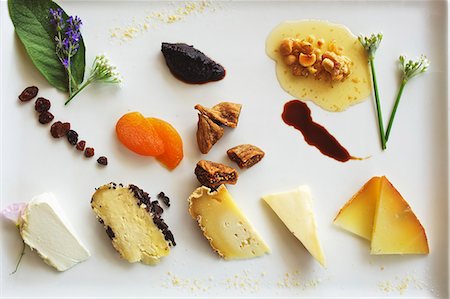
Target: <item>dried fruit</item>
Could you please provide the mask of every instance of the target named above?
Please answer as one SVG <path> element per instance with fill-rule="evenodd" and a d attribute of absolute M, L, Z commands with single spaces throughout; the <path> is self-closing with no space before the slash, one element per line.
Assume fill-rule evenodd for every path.
<path fill-rule="evenodd" d="M 265 153 L 259 148 L 253 145 L 249 144 L 243 144 L 232 148 L 227 151 L 228 157 L 233 161 L 237 163 L 240 168 L 249 168 L 257 163 L 264 157 Z"/>
<path fill-rule="evenodd" d="M 36 96 L 38 92 L 38 88 L 35 86 L 31 86 L 26 88 L 22 91 L 22 92 L 18 97 L 20 101 L 25 102 L 29 101 L 35 97 L 37 97 Z"/>
<path fill-rule="evenodd" d="M 38 119 L 41 124 L 47 124 L 51 122 L 54 118 L 53 114 L 48 111 L 41 112 Z"/>
<path fill-rule="evenodd" d="M 51 102 L 47 99 L 40 97 L 36 100 L 35 105 L 35 110 L 40 113 L 44 112 L 49 110 L 51 106 Z"/>
<path fill-rule="evenodd" d="M 67 122 L 63 123 L 60 121 L 58 121 L 53 124 L 52 125 L 50 130 L 51 134 L 54 138 L 62 138 L 60 137 L 66 136 L 67 133 L 70 129 L 70 123 Z"/>
<path fill-rule="evenodd" d="M 187 83 L 198 84 L 221 80 L 224 78 L 226 73 L 223 67 L 192 46 L 182 43 L 162 43 L 162 47 L 161 50 L 164 56 L 167 65 L 174 76 L 179 79 Z"/>
<path fill-rule="evenodd" d="M 212 120 L 218 124 L 234 128 L 237 126 L 240 113 L 242 106 L 243 105 L 229 102 L 221 102 L 210 109 L 198 104 L 193 107 L 201 113 L 207 116 Z"/>
<path fill-rule="evenodd" d="M 90 157 L 94 156 L 95 152 L 94 153 L 94 148 L 88 147 L 84 150 L 86 151 L 84 153 L 85 157 L 91 158 Z"/>
<path fill-rule="evenodd" d="M 97 160 L 98 164 L 106 166 L 108 163 L 107 157 L 103 156 L 99 157 Z"/>
<path fill-rule="evenodd" d="M 165 205 L 166 207 L 170 207 L 170 200 L 168 196 L 166 196 L 164 192 L 160 192 L 157 196 L 157 198 L 161 200 Z"/>
<path fill-rule="evenodd" d="M 215 123 L 205 115 L 199 114 L 198 117 L 199 118 L 197 126 L 197 134 L 196 132 L 198 148 L 202 154 L 207 154 L 215 143 L 222 137 L 224 133 L 224 129 Z"/>
<path fill-rule="evenodd" d="M 71 145 L 76 145 L 78 141 L 78 134 L 77 132 L 73 130 L 69 130 L 67 133 L 67 137 L 68 141 Z"/>
<path fill-rule="evenodd" d="M 177 167 L 183 158 L 183 143 L 181 138 L 176 129 L 172 125 L 165 121 L 160 119 L 154 118 L 147 118 L 147 119 L 156 131 L 159 137 L 162 141 L 164 145 L 164 152 L 155 158 L 171 170 Z"/>
<path fill-rule="evenodd" d="M 116 133 L 121 143 L 135 153 L 146 156 L 158 156 L 164 153 L 164 145 L 163 141 L 159 136 L 152 124 L 138 112 L 131 112 L 122 116 L 118 121 L 116 125 Z"/>
<path fill-rule="evenodd" d="M 210 188 L 215 189 L 222 184 L 236 184 L 238 178 L 238 174 L 236 170 L 230 167 L 223 164 L 213 162 L 204 160 L 200 160 L 197 164 L 194 172 L 198 180 L 201 184 Z"/>
<path fill-rule="evenodd" d="M 76 144 L 76 149 L 80 151 L 84 151 L 86 143 L 86 141 L 82 140 L 80 141 Z"/>

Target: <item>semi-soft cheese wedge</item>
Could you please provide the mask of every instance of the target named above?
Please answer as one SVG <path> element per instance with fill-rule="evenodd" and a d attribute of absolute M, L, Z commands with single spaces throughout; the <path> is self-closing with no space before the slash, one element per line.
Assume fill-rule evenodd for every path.
<path fill-rule="evenodd" d="M 21 235 L 24 241 L 32 250 L 36 250 L 45 262 L 59 271 L 64 271 L 89 258 L 90 253 L 77 237 L 68 221 L 65 217 L 52 193 L 44 193 L 33 198 L 28 204 L 19 221 L 19 226 Z"/>
<path fill-rule="evenodd" d="M 334 224 L 344 229 L 368 240 L 372 239 L 373 222 L 375 213 L 376 204 L 378 200 L 380 191 L 380 177 L 373 177 L 349 200 L 334 219 Z"/>
<path fill-rule="evenodd" d="M 312 206 L 312 197 L 309 188 L 306 186 L 301 186 L 291 191 L 272 194 L 264 196 L 263 199 L 272 209 L 286 226 L 318 262 L 323 266 L 325 266 L 325 258 L 317 233 L 317 227 Z"/>
<path fill-rule="evenodd" d="M 212 248 L 221 256 L 226 260 L 251 258 L 261 256 L 269 252 L 269 248 L 262 239 L 255 231 L 250 223 L 238 207 L 224 185 L 221 185 L 217 190 L 213 192 L 208 188 L 204 186 L 197 188 L 188 199 L 189 203 L 189 211 L 193 219 L 197 221 L 204 235 L 208 240 Z"/>
<path fill-rule="evenodd" d="M 380 193 L 375 212 L 371 246 L 371 254 L 429 254 L 429 249 L 426 234 L 424 229 L 409 205 L 391 183 L 390 183 L 385 176 L 381 177 Z"/>
<path fill-rule="evenodd" d="M 169 245 L 175 245 L 172 233 L 168 230 L 168 226 L 164 222 L 160 216 L 162 210 L 157 201 L 151 202 L 148 194 L 134 185 L 130 185 L 127 187 L 111 183 L 102 186 L 96 190 L 92 197 L 91 204 L 92 208 L 96 215 L 99 222 L 103 224 L 107 234 L 112 241 L 113 247 L 120 253 L 121 257 L 131 263 L 140 262 L 147 264 L 158 264 L 161 258 L 168 255 L 170 251 Z"/>
<path fill-rule="evenodd" d="M 385 176 L 380 177 L 374 177 L 367 182 L 346 204 L 339 212 L 334 221 L 336 225 L 342 228 L 371 241 L 371 254 L 429 254 L 429 249 L 426 234 L 424 229 L 409 205 Z"/>

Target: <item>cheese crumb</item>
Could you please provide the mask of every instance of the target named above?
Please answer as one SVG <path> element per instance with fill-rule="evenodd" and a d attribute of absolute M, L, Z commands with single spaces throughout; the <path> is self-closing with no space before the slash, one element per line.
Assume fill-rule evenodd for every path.
<path fill-rule="evenodd" d="M 207 8 L 211 11 L 215 11 L 213 5 L 218 6 L 210 0 L 199 0 L 201 1 L 196 1 L 181 3 L 177 6 L 165 12 L 155 11 L 147 13 L 143 19 L 138 21 L 134 16 L 130 24 L 120 27 L 115 27 L 109 30 L 111 41 L 119 43 L 119 44 L 130 41 L 152 28 L 156 28 L 156 25 L 161 24 L 165 24 L 165 25 L 177 23 L 194 14 L 204 14 Z"/>

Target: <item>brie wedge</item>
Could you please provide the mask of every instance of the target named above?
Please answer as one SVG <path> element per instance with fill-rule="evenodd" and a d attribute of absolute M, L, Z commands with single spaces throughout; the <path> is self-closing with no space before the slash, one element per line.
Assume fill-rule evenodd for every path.
<path fill-rule="evenodd" d="M 65 217 L 52 193 L 44 193 L 33 198 L 28 204 L 19 221 L 20 232 L 24 242 L 33 250 L 37 252 L 45 262 L 59 271 L 64 271 L 89 258 L 90 254 L 86 248 L 77 237 L 68 221 Z"/>

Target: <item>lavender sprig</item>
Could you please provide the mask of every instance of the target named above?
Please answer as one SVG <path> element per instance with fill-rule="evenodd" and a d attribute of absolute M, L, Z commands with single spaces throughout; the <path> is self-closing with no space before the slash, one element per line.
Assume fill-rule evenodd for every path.
<path fill-rule="evenodd" d="M 65 106 L 81 91 L 90 84 L 94 82 L 113 83 L 121 83 L 122 79 L 120 75 L 117 71 L 115 66 L 111 64 L 108 58 L 105 54 L 100 54 L 95 57 L 89 78 L 71 95 L 65 103 Z"/>
<path fill-rule="evenodd" d="M 69 96 L 73 94 L 78 88 L 78 87 L 72 75 L 72 59 L 79 49 L 81 37 L 80 29 L 82 22 L 80 18 L 76 16 L 74 17 L 70 16 L 66 21 L 63 17 L 63 12 L 59 7 L 55 10 L 51 9 L 49 10 L 50 16 L 50 21 L 53 25 L 56 33 L 55 38 L 56 50 L 55 48 L 56 54 L 66 70 L 68 76 Z"/>
<path fill-rule="evenodd" d="M 386 148 L 386 142 L 383 125 L 383 121 L 382 117 L 380 100 L 376 75 L 374 62 L 375 58 L 375 53 L 379 46 L 383 37 L 382 33 L 374 34 L 373 33 L 369 36 L 365 36 L 359 35 L 358 39 L 368 54 L 369 62 L 371 69 L 372 78 L 373 86 L 375 94 L 375 99 L 377 112 L 379 129 L 381 146 L 384 151 Z"/>
<path fill-rule="evenodd" d="M 414 77 L 422 73 L 426 72 L 429 66 L 429 61 L 425 55 L 421 55 L 416 61 L 410 60 L 406 60 L 406 57 L 402 55 L 399 58 L 400 67 L 402 72 L 402 80 L 392 112 L 389 121 L 385 136 L 386 141 L 388 140 L 392 127 L 393 123 L 403 90 L 409 80 Z"/>

